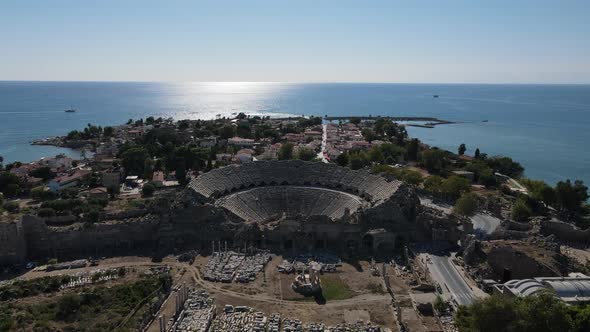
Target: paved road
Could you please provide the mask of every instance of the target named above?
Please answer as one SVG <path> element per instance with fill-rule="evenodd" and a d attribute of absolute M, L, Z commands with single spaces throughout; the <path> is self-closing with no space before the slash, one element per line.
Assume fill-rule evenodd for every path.
<path fill-rule="evenodd" d="M 328 125 L 324 124 L 322 126 L 322 132 L 323 130 L 322 136 L 322 140 L 320 152 L 318 153 L 317 158 L 321 160 L 322 162 L 327 163 L 328 163 L 328 161 L 325 156 L 326 147 L 327 139 L 327 126 Z"/>
<path fill-rule="evenodd" d="M 449 256 L 440 256 L 430 255 L 429 271 L 433 279 L 439 283 L 443 291 L 443 294 L 447 294 L 454 299 L 460 305 L 468 305 L 477 299 L 476 298 L 472 290 L 449 260 Z"/>

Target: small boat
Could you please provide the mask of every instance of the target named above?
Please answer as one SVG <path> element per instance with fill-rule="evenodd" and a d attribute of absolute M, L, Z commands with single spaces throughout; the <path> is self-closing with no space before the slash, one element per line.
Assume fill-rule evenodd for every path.
<path fill-rule="evenodd" d="M 482 122 L 488 122 L 488 120 L 482 120 Z"/>
<path fill-rule="evenodd" d="M 65 110 L 66 113 L 74 113 L 78 111 L 74 108 L 72 107 L 71 107 L 70 108 Z"/>
<path fill-rule="evenodd" d="M 439 98 L 439 95 L 433 95 L 433 98 Z"/>

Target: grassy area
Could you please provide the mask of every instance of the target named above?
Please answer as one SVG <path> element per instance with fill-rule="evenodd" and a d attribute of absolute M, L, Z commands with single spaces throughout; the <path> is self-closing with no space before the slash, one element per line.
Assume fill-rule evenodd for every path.
<path fill-rule="evenodd" d="M 46 277 L 30 280 L 20 280 L 6 286 L 0 287 L 0 301 L 4 301 L 38 295 L 46 293 L 50 293 L 58 291 L 60 287 L 70 281 L 70 276 L 56 276 L 54 277 Z"/>
<path fill-rule="evenodd" d="M 335 300 L 342 300 L 350 298 L 356 294 L 352 291 L 349 287 L 339 276 L 332 274 L 325 274 L 321 277 L 322 293 L 323 296 L 326 301 Z"/>
<path fill-rule="evenodd" d="M 38 303 L 32 304 L 10 304 L 0 305 L 0 332 L 17 330 L 34 331 L 129 331 L 134 330 L 142 314 L 146 309 L 145 305 L 121 327 L 117 328 L 133 310 L 169 287 L 171 282 L 170 277 L 162 275 L 158 277 L 148 277 L 136 282 L 122 285 L 89 287 Z"/>
<path fill-rule="evenodd" d="M 382 284 L 380 283 L 374 282 L 370 282 L 366 287 L 366 288 L 370 293 L 375 294 L 385 294 L 387 293 L 384 288 Z"/>

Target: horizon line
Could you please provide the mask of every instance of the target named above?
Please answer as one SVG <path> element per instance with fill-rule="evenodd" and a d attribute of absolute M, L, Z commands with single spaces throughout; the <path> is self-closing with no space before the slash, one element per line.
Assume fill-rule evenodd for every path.
<path fill-rule="evenodd" d="M 180 84 L 228 83 L 253 84 L 383 84 L 418 85 L 590 85 L 590 82 L 584 83 L 543 82 L 412 82 L 390 81 L 168 81 L 164 80 L 160 81 L 156 80 L 36 80 L 0 79 L 1 82 L 57 83 L 155 83 Z"/>

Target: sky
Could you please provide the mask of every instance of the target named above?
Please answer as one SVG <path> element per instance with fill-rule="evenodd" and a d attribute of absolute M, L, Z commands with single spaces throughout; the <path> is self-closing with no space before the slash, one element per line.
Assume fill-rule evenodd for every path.
<path fill-rule="evenodd" d="M 199 1 L 53 0 L 0 0 L 0 80 L 103 81 L 212 81 L 451 83 L 590 83 L 590 1 L 449 0 L 415 1 L 375 0 L 284 0 Z"/>

